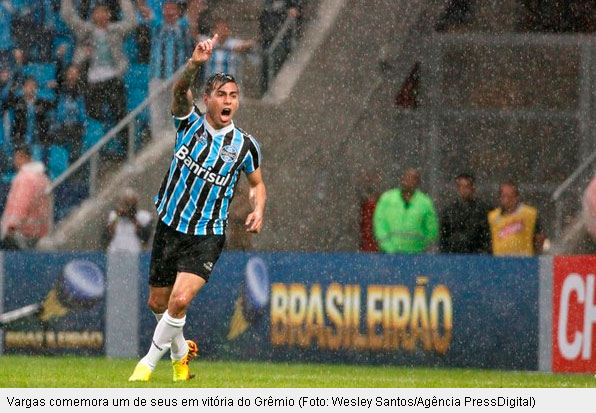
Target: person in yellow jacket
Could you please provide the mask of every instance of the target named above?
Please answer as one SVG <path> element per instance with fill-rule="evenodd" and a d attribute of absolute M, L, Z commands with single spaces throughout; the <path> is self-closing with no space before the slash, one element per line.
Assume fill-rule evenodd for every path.
<path fill-rule="evenodd" d="M 432 201 L 429 196 L 418 190 L 419 176 L 418 172 L 412 168 L 407 168 L 402 176 L 401 188 L 392 189 L 382 194 L 375 209 L 373 217 L 373 233 L 382 252 L 389 253 L 420 253 L 425 251 L 428 245 L 438 237 L 438 218 Z"/>
<path fill-rule="evenodd" d="M 491 233 L 492 253 L 497 256 L 533 256 L 541 253 L 544 242 L 546 238 L 542 228 L 537 209 L 520 202 L 520 195 L 516 184 L 512 182 L 503 182 L 500 187 L 500 206 L 489 212 L 488 217 Z"/>

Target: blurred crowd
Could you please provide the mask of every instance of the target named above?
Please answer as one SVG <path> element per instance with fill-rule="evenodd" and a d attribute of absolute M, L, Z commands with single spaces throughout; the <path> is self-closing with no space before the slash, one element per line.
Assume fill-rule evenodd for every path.
<path fill-rule="evenodd" d="M 278 70 L 292 47 L 301 23 L 306 0 L 263 0 L 255 3 L 255 27 L 259 28 L 253 39 L 236 38 L 225 8 L 230 6 L 222 0 L 0 0 L 0 187 L 0 208 L 9 203 L 14 191 L 8 189 L 18 175 L 23 175 L 23 165 L 31 164 L 43 183 L 38 189 L 43 193 L 51 180 L 55 179 L 151 93 L 157 91 L 188 59 L 197 41 L 218 33 L 219 39 L 210 62 L 204 66 L 195 86 L 200 91 L 202 80 L 214 72 L 224 71 L 233 75 L 242 83 L 243 63 L 249 60 L 262 76 L 256 81 L 258 93 L 265 93 L 273 72 Z M 160 97 L 135 122 L 135 144 L 140 145 L 170 127 L 169 108 L 170 99 Z M 66 215 L 69 209 L 87 196 L 87 171 L 83 169 L 57 198 L 63 205 L 55 210 L 56 220 Z M 105 164 L 122 161 L 126 156 L 128 132 L 126 128 L 99 153 Z M 20 220 L 13 214 L 10 226 L 11 233 L 19 233 L 19 223 L 27 219 L 27 211 L 23 206 Z M 47 234 L 48 226 L 44 224 L 35 234 L 26 236 L 28 245 Z M 292 23 L 293 29 L 276 36 L 287 20 Z M 23 159 L 16 153 L 26 153 L 26 163 Z M 43 215 L 52 215 L 48 210 Z"/>

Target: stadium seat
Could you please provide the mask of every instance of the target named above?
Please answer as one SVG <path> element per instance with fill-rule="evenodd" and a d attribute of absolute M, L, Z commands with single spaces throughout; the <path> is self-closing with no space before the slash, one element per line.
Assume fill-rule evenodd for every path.
<path fill-rule="evenodd" d="M 55 145 L 51 145 L 49 153 L 49 163 L 48 168 L 51 179 L 54 179 L 61 175 L 69 166 L 69 152 L 66 147 Z"/>
<path fill-rule="evenodd" d="M 148 89 L 149 75 L 149 69 L 148 65 L 142 64 L 131 64 L 129 69 L 124 77 L 124 82 L 126 87 L 131 88 Z"/>
<path fill-rule="evenodd" d="M 106 132 L 103 124 L 96 120 L 88 117 L 86 125 L 86 132 L 83 141 L 82 153 L 88 150 L 103 137 Z"/>

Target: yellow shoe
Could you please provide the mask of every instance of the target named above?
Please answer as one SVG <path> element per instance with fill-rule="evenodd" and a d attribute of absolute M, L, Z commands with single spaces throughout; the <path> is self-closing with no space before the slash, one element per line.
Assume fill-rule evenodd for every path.
<path fill-rule="evenodd" d="M 146 365 L 140 362 L 136 365 L 136 366 L 132 374 L 129 378 L 128 381 L 150 381 L 152 373 L 152 370 Z"/>
<path fill-rule="evenodd" d="M 188 350 L 187 354 L 180 360 L 172 360 L 173 374 L 173 381 L 183 381 L 191 379 L 195 376 L 190 374 L 189 362 L 197 356 L 198 350 L 196 343 L 190 340 L 187 340 Z"/>

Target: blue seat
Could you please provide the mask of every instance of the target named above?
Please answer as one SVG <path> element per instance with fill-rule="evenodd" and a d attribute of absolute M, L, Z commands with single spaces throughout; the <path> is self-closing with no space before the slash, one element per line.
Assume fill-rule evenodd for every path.
<path fill-rule="evenodd" d="M 86 124 L 86 131 L 85 135 L 83 139 L 83 144 L 82 151 L 83 153 L 88 150 L 104 136 L 106 132 L 103 123 L 96 120 L 88 117 Z"/>
<path fill-rule="evenodd" d="M 148 90 L 149 76 L 149 66 L 145 64 L 131 64 L 127 72 L 124 77 L 124 83 L 127 88 L 136 88 L 141 89 Z"/>
<path fill-rule="evenodd" d="M 48 168 L 50 177 L 54 179 L 61 175 L 69 166 L 69 153 L 68 149 L 62 146 L 55 145 L 51 145 L 49 152 L 49 163 Z"/>

